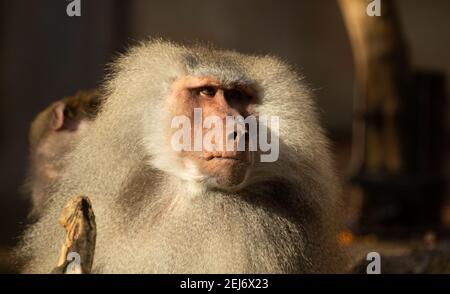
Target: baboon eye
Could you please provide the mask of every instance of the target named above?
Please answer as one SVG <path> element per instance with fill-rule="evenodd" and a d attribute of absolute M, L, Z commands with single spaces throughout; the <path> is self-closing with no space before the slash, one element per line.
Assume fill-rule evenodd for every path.
<path fill-rule="evenodd" d="M 236 89 L 230 89 L 232 90 L 228 90 L 225 94 L 226 98 L 233 101 L 246 102 L 251 100 L 251 96 L 244 92 L 240 90 Z"/>
<path fill-rule="evenodd" d="M 199 90 L 200 95 L 204 96 L 213 97 L 214 97 L 216 93 L 216 89 L 213 87 L 207 86 L 209 87 L 204 87 L 200 88 L 200 92 Z"/>

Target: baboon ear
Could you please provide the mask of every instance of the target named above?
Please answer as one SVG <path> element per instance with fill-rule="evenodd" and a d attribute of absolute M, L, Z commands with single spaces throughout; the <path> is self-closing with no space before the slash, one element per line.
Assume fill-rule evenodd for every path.
<path fill-rule="evenodd" d="M 63 127 L 64 123 L 64 117 L 66 105 L 62 102 L 57 102 L 54 106 L 52 110 L 52 116 L 50 124 L 51 128 L 55 131 L 59 130 Z"/>

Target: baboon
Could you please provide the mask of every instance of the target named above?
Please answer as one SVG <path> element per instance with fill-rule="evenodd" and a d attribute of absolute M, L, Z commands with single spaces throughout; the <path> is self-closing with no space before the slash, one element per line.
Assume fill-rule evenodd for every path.
<path fill-rule="evenodd" d="M 29 157 L 30 165 L 27 178 L 25 185 L 26 193 L 31 196 L 32 208 L 30 215 L 31 220 L 37 218 L 41 212 L 48 195 L 50 186 L 60 178 L 63 169 L 64 161 L 64 156 L 72 150 L 76 142 L 80 137 L 82 132 L 85 132 L 91 122 L 96 115 L 100 101 L 98 91 L 94 90 L 88 91 L 79 91 L 75 95 L 66 97 L 51 104 L 36 116 L 31 125 L 29 133 Z"/>
<path fill-rule="evenodd" d="M 17 253 L 28 261 L 23 272 L 40 273 L 50 272 L 55 265 L 64 233 L 58 222 L 60 210 L 72 196 L 83 195 L 91 199 L 97 222 L 97 239 L 93 273 L 318 273 L 341 272 L 345 269 L 345 259 L 336 241 L 340 220 L 338 198 L 339 190 L 328 148 L 328 141 L 320 125 L 311 94 L 302 78 L 289 65 L 272 56 L 247 55 L 200 45 L 186 46 L 158 40 L 151 40 L 132 48 L 115 62 L 102 88 L 102 103 L 99 113 L 72 151 L 64 159 L 64 169 L 61 178 L 49 191 L 49 199 L 38 222 L 28 229 Z M 271 131 L 270 140 L 279 140 L 279 155 L 277 160 L 265 162 L 261 159 L 265 150 L 243 151 L 174 150 L 172 140 L 176 131 L 172 124 L 174 117 L 183 117 L 192 123 L 196 109 L 202 109 L 202 119 L 213 116 L 224 122 L 227 117 L 256 117 L 261 130 L 260 117 L 279 117 L 279 128 Z M 251 138 L 234 132 L 224 134 L 222 144 L 236 145 L 243 139 L 248 146 Z"/>

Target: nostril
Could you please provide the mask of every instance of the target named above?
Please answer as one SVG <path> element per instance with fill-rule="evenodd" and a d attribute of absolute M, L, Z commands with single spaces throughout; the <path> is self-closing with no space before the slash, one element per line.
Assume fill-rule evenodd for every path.
<path fill-rule="evenodd" d="M 231 133 L 228 135 L 228 140 L 233 140 L 233 141 L 237 139 L 238 134 L 236 131 Z"/>

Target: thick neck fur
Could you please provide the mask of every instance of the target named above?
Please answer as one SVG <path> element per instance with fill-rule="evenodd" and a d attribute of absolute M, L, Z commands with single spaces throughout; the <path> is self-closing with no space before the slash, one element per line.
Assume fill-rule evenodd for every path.
<path fill-rule="evenodd" d="M 299 248 L 307 248 L 307 237 L 312 231 L 312 227 L 303 227 L 298 221 L 300 215 L 312 217 L 313 209 L 306 204 L 301 208 L 298 203 L 292 203 L 290 195 L 296 192 L 292 188 L 280 182 L 252 187 L 232 194 L 217 190 L 210 190 L 201 194 L 190 194 L 186 188 L 187 182 L 164 176 L 144 167 L 130 184 L 141 188 L 132 195 L 125 186 L 124 193 L 128 196 L 119 200 L 112 206 L 120 212 L 121 218 L 108 219 L 108 226 L 102 226 L 98 229 L 111 231 L 110 235 L 117 236 L 115 241 L 99 238 L 98 247 L 108 249 L 96 253 L 95 271 L 102 272 L 181 273 L 217 273 L 302 272 L 320 271 L 306 257 L 301 255 Z M 150 172 L 157 179 L 164 179 L 156 184 L 145 180 Z M 117 268 L 117 262 L 110 263 L 111 258 L 119 259 L 121 266 Z M 113 234 L 118 231 L 122 234 Z"/>

